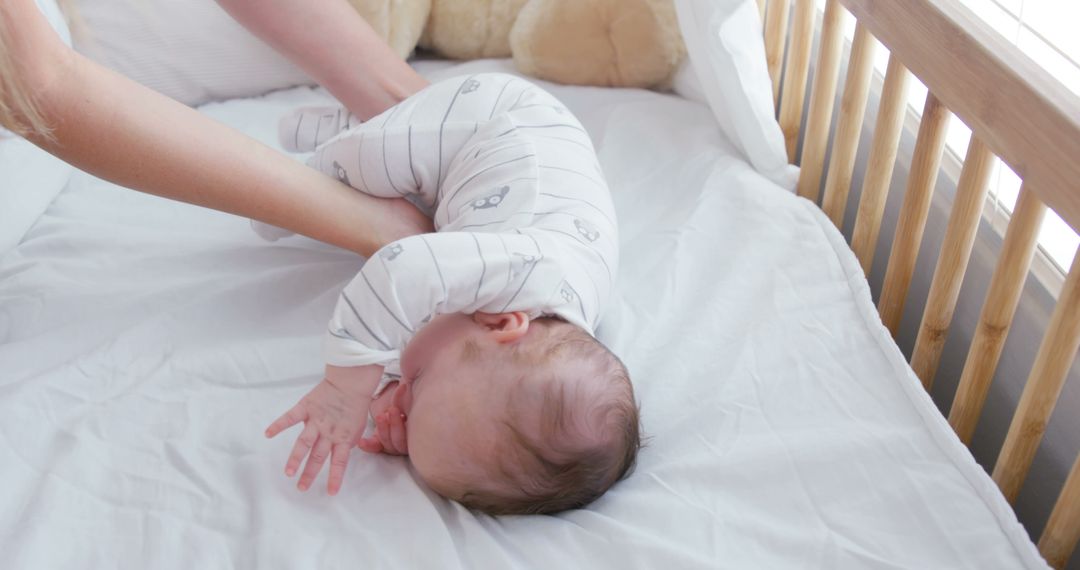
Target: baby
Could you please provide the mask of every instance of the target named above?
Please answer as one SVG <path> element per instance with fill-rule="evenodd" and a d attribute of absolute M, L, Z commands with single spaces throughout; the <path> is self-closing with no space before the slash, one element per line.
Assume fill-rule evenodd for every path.
<path fill-rule="evenodd" d="M 409 455 L 418 475 L 435 491 L 468 507 L 492 514 L 556 512 L 589 504 L 630 471 L 639 447 L 639 422 L 632 387 L 624 364 L 591 335 L 616 274 L 618 249 L 614 209 L 590 140 L 580 123 L 553 96 L 523 79 L 493 72 L 438 82 L 367 122 L 357 124 L 338 112 L 299 112 L 282 132 L 285 145 L 301 151 L 319 148 L 308 164 L 359 190 L 379 197 L 404 197 L 432 216 L 437 232 L 394 241 L 371 257 L 341 294 L 324 340 L 325 379 L 267 430 L 268 438 L 301 421 L 305 424 L 286 466 L 286 475 L 295 475 L 304 456 L 309 456 L 298 486 L 305 491 L 330 456 L 330 494 L 339 490 L 351 448 Z M 369 414 L 375 419 L 372 436 L 362 437 Z"/>

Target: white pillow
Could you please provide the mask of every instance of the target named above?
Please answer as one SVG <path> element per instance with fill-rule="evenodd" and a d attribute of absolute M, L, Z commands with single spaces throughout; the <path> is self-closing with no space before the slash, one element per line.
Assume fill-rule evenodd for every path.
<path fill-rule="evenodd" d="M 0 255 L 16 246 L 66 184 L 74 168 L 24 140 L 0 128 L 0 221 Z M 37 0 L 37 5 L 64 42 L 70 46 L 71 40 L 70 33 L 60 10 L 54 0 Z"/>
<path fill-rule="evenodd" d="M 75 48 L 92 59 L 144 85 L 186 104 L 194 106 L 211 101 L 260 95 L 273 90 L 314 83 L 307 75 L 241 26 L 213 0 L 74 0 L 79 20 L 75 36 Z"/>
<path fill-rule="evenodd" d="M 760 16 L 755 0 L 675 0 L 680 27 L 687 48 L 690 65 L 683 68 L 675 77 L 674 89 L 689 98 L 703 97 L 712 109 L 722 130 L 755 169 L 784 188 L 794 189 L 799 170 L 788 163 L 782 132 L 775 118 L 771 83 L 767 68 Z"/>

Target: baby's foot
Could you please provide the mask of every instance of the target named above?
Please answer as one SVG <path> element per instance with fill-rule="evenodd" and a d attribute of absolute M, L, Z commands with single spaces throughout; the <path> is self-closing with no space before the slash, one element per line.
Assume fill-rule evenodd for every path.
<path fill-rule="evenodd" d="M 320 145 L 341 132 L 361 124 L 360 120 L 343 107 L 306 107 L 297 109 L 279 119 L 279 143 L 286 152 L 298 153 L 312 152 Z"/>

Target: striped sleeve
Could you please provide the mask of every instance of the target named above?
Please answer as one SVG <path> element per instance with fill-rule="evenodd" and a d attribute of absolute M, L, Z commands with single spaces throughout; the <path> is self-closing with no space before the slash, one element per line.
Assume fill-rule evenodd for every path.
<path fill-rule="evenodd" d="M 342 292 L 324 338 L 324 356 L 327 363 L 340 366 L 355 366 L 393 361 L 414 334 L 436 314 L 485 312 L 494 313 L 526 311 L 534 318 L 562 299 L 557 293 L 565 278 L 559 262 L 561 255 L 556 242 L 521 233 L 505 234 L 458 232 L 445 232 L 410 237 L 388 245 L 374 255 Z"/>

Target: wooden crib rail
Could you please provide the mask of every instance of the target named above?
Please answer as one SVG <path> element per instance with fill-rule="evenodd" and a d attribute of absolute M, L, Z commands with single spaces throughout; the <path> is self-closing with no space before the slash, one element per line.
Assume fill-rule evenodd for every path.
<path fill-rule="evenodd" d="M 769 68 L 789 158 L 799 155 L 801 170 L 797 193 L 817 203 L 823 185 L 822 209 L 839 228 L 843 223 L 873 70 L 873 51 L 878 39 L 890 53 L 850 246 L 869 276 L 907 110 L 906 89 L 909 77 L 916 77 L 929 87 L 878 306 L 883 323 L 896 336 L 918 256 L 943 153 L 949 122 L 954 115 L 973 131 L 912 356 L 912 367 L 927 388 L 932 382 L 940 360 L 980 222 L 994 156 L 1003 159 L 1023 180 L 948 419 L 962 441 L 969 443 L 1001 355 L 1034 254 L 1043 215 L 1048 208 L 1058 213 L 1075 232 L 1080 229 L 1080 99 L 955 0 L 826 0 L 806 122 L 802 117 L 815 0 L 760 0 Z M 1019 492 L 1080 345 L 1080 253 L 1066 279 L 992 475 L 1010 502 Z M 1080 536 L 1080 462 L 1077 458 L 1039 542 L 1040 551 L 1054 567 L 1064 567 Z M 844 22 L 850 12 L 857 25 L 838 111 L 833 103 L 839 89 Z M 834 120 L 835 126 L 828 169 L 825 164 Z"/>
<path fill-rule="evenodd" d="M 1076 96 L 1050 74 L 1028 58 L 955 0 L 840 0 L 845 7 L 920 78 L 943 103 L 978 134 L 980 138 L 1034 190 L 1038 196 L 1076 231 L 1080 232 L 1080 193 L 1076 190 L 1080 175 L 1080 105 Z"/>
<path fill-rule="evenodd" d="M 842 41 L 842 24 L 843 10 L 838 2 L 832 1 L 826 5 L 823 19 L 819 54 L 804 137 L 798 189 L 798 194 L 816 202 L 820 191 L 820 182 L 825 157 L 828 145 L 828 138 L 840 65 Z M 771 0 L 770 5 L 780 2 L 787 0 Z M 768 47 L 768 36 L 766 36 L 766 47 Z"/>

